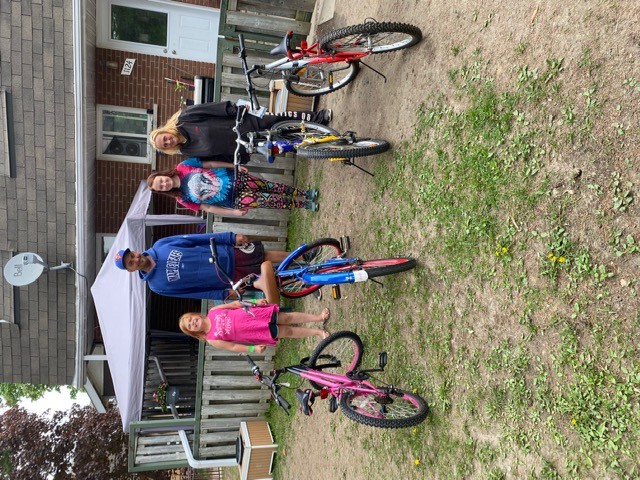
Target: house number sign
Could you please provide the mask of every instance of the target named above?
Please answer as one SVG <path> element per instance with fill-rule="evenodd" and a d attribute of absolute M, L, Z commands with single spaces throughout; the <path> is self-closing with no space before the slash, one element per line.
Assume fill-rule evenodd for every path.
<path fill-rule="evenodd" d="M 129 75 L 132 73 L 133 69 L 136 59 L 131 59 L 129 58 L 125 60 L 121 73 L 121 75 Z"/>

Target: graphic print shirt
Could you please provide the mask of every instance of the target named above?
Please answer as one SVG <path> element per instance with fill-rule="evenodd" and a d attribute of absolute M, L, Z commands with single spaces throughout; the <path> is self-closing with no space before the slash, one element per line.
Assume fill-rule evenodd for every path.
<path fill-rule="evenodd" d="M 176 200 L 182 205 L 192 210 L 197 211 L 202 203 L 227 208 L 233 208 L 233 195 L 235 180 L 233 168 L 218 168 L 210 169 L 202 167 L 202 162 L 197 158 L 190 158 L 177 165 L 178 176 L 180 179 L 180 186 L 183 196 Z"/>

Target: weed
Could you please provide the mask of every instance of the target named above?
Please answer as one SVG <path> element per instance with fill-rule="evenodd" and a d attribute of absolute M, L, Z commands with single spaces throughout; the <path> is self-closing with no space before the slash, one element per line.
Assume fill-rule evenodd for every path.
<path fill-rule="evenodd" d="M 629 206 L 633 201 L 633 195 L 630 189 L 634 185 L 630 182 L 622 182 L 619 172 L 613 172 L 611 177 L 612 177 L 610 184 L 611 192 L 613 200 L 613 209 L 621 213 L 626 212 Z"/>
<path fill-rule="evenodd" d="M 609 245 L 614 246 L 614 253 L 619 257 L 625 254 L 631 254 L 640 252 L 640 247 L 633 236 L 629 233 L 624 239 L 622 238 L 623 234 L 622 230 L 616 230 L 612 233 Z"/>
<path fill-rule="evenodd" d="M 600 66 L 593 60 L 591 55 L 592 53 L 590 48 L 584 48 L 578 63 L 579 68 L 587 70 L 589 75 L 593 75 Z"/>
<path fill-rule="evenodd" d="M 566 268 L 568 264 L 574 249 L 574 245 L 569 239 L 568 233 L 564 227 L 557 226 L 550 233 L 542 233 L 540 236 L 547 239 L 545 256 L 543 261 L 542 274 L 549 277 L 555 281 L 560 270 Z"/>

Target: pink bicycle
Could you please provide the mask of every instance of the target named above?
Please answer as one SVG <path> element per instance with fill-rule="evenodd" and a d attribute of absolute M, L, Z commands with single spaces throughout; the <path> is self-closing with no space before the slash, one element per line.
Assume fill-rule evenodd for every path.
<path fill-rule="evenodd" d="M 248 71 L 249 75 L 272 78 L 280 75 L 285 81 L 286 89 L 299 96 L 317 96 L 329 93 L 342 88 L 355 79 L 359 71 L 360 64 L 366 66 L 386 79 L 383 74 L 362 62 L 369 55 L 383 53 L 408 48 L 418 43 L 422 38 L 422 32 L 418 27 L 408 24 L 392 22 L 380 22 L 370 19 L 361 24 L 349 26 L 331 32 L 309 46 L 304 40 L 299 47 L 291 47 L 292 30 L 288 32 L 279 46 L 271 50 L 271 55 L 284 55 L 280 59 L 265 65 L 254 65 Z"/>
<path fill-rule="evenodd" d="M 317 398 L 328 399 L 330 413 L 335 412 L 339 407 L 348 418 L 366 425 L 381 428 L 402 428 L 417 425 L 426 419 L 428 408 L 425 400 L 418 395 L 405 391 L 376 379 L 382 386 L 376 385 L 370 380 L 375 372 L 383 372 L 387 362 L 387 353 L 382 351 L 379 355 L 378 369 L 358 370 L 364 349 L 363 344 L 359 336 L 353 332 L 344 331 L 334 333 L 322 341 L 308 358 L 301 360 L 300 364 L 288 366 L 271 372 L 271 377 L 263 374 L 253 360 L 247 355 L 247 360 L 252 368 L 252 373 L 258 381 L 269 388 L 276 404 L 289 414 L 290 404 L 278 393 L 281 388 L 291 388 L 288 384 L 277 381 L 282 374 L 293 374 L 309 381 L 313 389 L 296 389 L 296 396 L 304 414 L 309 415 L 313 413 L 312 406 Z"/>

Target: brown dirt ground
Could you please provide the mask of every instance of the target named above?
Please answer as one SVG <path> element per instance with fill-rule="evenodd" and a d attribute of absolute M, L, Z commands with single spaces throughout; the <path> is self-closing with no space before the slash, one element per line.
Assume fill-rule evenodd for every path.
<path fill-rule="evenodd" d="M 447 73 L 454 65 L 453 47 L 459 47 L 461 56 L 468 58 L 479 49 L 498 85 L 513 83 L 518 65 L 526 64 L 543 67 L 547 58 L 564 57 L 565 65 L 574 66 L 564 71 L 563 84 L 571 88 L 573 73 L 585 49 L 589 47 L 593 60 L 600 64 L 601 83 L 607 97 L 619 100 L 632 128 L 638 128 L 637 109 L 623 91 L 622 80 L 638 74 L 640 2 L 606 0 L 582 1 L 573 0 L 523 1 L 475 0 L 437 1 L 361 0 L 357 2 L 336 0 L 334 19 L 318 26 L 319 34 L 372 17 L 380 21 L 395 21 L 415 24 L 423 30 L 424 40 L 412 49 L 371 58 L 367 62 L 387 75 L 387 83 L 366 68 L 351 85 L 320 100 L 320 107 L 334 109 L 333 127 L 339 130 L 353 130 L 371 137 L 385 138 L 395 145 L 412 139 L 415 107 L 435 93 L 451 94 Z M 362 438 L 382 435 L 377 431 L 354 425 L 338 414 L 330 418 L 323 407 L 311 418 L 301 418 L 293 424 L 295 439 L 284 454 L 283 479 L 363 478 L 411 478 L 411 472 L 389 463 L 387 471 L 372 473 L 367 471 L 368 458 L 360 444 Z M 366 252 L 366 232 L 361 231 L 359 219 L 392 212 L 393 205 L 382 205 L 367 195 L 371 180 L 353 168 L 316 162 L 309 167 L 309 178 L 321 178 L 322 208 L 314 223 L 314 230 L 322 236 L 339 236 L 348 232 L 355 240 L 354 254 Z M 599 178 L 605 186 L 612 169 L 625 158 L 600 158 L 600 151 L 559 151 L 546 168 L 558 172 L 557 195 L 575 188 L 565 180 L 575 168 L 583 169 L 583 188 L 573 192 L 583 200 L 583 212 L 593 211 L 598 200 L 584 186 Z M 614 260 L 604 232 L 587 230 L 598 227 L 592 222 L 582 229 L 579 209 L 572 220 L 583 241 L 604 258 Z M 499 323 L 509 312 L 492 312 L 493 305 L 481 306 L 496 325 L 475 325 L 479 335 L 486 337 L 491 328 L 507 328 Z M 604 105 L 604 114 L 595 128 L 609 129 L 616 120 L 615 105 Z M 628 265 L 622 267 L 620 278 L 634 278 L 639 265 L 635 255 Z M 638 158 L 638 145 L 625 145 L 625 156 Z M 527 50 L 516 60 L 514 52 L 520 42 L 526 42 Z M 338 325 L 346 328 L 357 319 L 343 319 Z M 363 166 L 374 166 L 376 158 L 361 160 Z M 459 332 L 454 341 L 464 343 L 464 332 Z M 336 214 L 330 201 L 340 205 L 340 215 Z M 575 89 L 576 101 L 580 101 L 581 89 Z M 310 300 L 309 309 L 315 309 L 318 303 Z M 490 434 L 478 431 L 478 439 Z M 638 225 L 622 225 L 637 230 Z M 422 232 L 415 232 L 417 242 Z M 637 176 L 628 180 L 638 183 Z M 402 464 L 411 464 L 408 457 Z"/>

